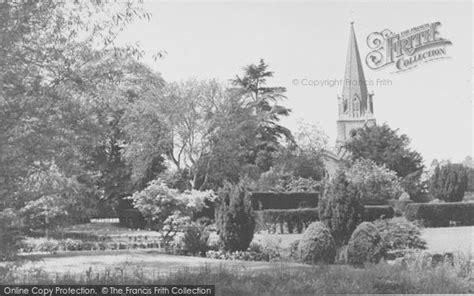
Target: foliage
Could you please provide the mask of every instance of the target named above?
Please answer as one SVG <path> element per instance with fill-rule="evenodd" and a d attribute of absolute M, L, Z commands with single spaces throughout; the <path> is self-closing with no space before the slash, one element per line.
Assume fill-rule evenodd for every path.
<path fill-rule="evenodd" d="M 330 181 L 329 186 L 318 204 L 320 221 L 327 225 L 338 246 L 342 246 L 347 242 L 357 225 L 362 222 L 364 208 L 360 200 L 360 194 L 356 187 L 348 181 L 343 171 L 338 171 L 335 177 Z"/>
<path fill-rule="evenodd" d="M 295 134 L 295 141 L 281 146 L 272 154 L 273 160 L 273 164 L 269 171 L 263 172 L 258 180 L 256 180 L 254 186 L 256 191 L 299 192 L 305 192 L 318 191 L 321 181 L 325 174 L 324 164 L 321 158 L 322 152 L 327 143 L 327 136 L 316 126 L 305 124 L 300 122 L 298 130 Z"/>
<path fill-rule="evenodd" d="M 204 255 L 208 250 L 207 242 L 209 237 L 209 233 L 205 231 L 203 226 L 196 224 L 191 224 L 185 228 L 184 233 L 183 242 L 185 251 L 190 253 L 193 255 Z"/>
<path fill-rule="evenodd" d="M 393 218 L 394 214 L 395 214 L 394 209 L 390 206 L 386 205 L 388 206 L 364 206 L 364 209 L 363 220 L 368 222 L 373 221 L 379 219 Z"/>
<path fill-rule="evenodd" d="M 323 179 L 325 175 L 325 169 L 322 157 L 322 150 L 315 151 L 311 150 L 304 150 L 295 144 L 291 143 L 281 147 L 272 154 L 273 159 L 273 167 L 274 173 L 278 173 L 283 176 L 287 175 L 299 179 L 311 179 L 317 181 L 319 181 Z"/>
<path fill-rule="evenodd" d="M 140 212 L 148 221 L 148 227 L 155 227 L 152 223 L 152 221 L 156 223 L 157 230 L 160 230 L 163 226 L 164 221 L 170 216 L 175 213 L 185 209 L 184 201 L 178 198 L 179 191 L 169 188 L 162 180 L 158 179 L 151 182 L 146 188 L 141 191 L 135 193 L 128 198 L 133 201 L 133 206 L 140 211 Z"/>
<path fill-rule="evenodd" d="M 247 249 L 254 235 L 255 223 L 249 194 L 244 186 L 242 182 L 241 183 L 234 185 L 226 183 L 223 188 L 219 191 L 216 210 L 216 223 L 223 249 L 227 251 L 243 251 Z"/>
<path fill-rule="evenodd" d="M 296 240 L 295 240 L 290 244 L 289 251 L 289 256 L 288 256 L 291 260 L 295 260 L 295 261 L 299 260 L 299 254 L 298 250 L 299 244 L 299 239 Z"/>
<path fill-rule="evenodd" d="M 326 149 L 328 142 L 328 137 L 319 125 L 311 124 L 306 122 L 300 119 L 297 123 L 297 129 L 295 133 L 294 132 L 294 137 L 296 144 L 301 151 L 305 151 L 310 153 L 317 154 Z"/>
<path fill-rule="evenodd" d="M 2 88 L 1 92 L 2 120 L 1 126 L 5 128 L 2 132 L 1 148 L 3 157 L 1 167 L 14 178 L 5 178 L 9 186 L 19 177 L 28 176 L 28 171 L 34 163 L 38 164 L 53 157 L 62 165 L 66 165 L 65 158 L 76 154 L 71 145 L 83 143 L 85 134 L 91 132 L 90 125 L 93 121 L 86 117 L 83 121 L 75 120 L 85 115 L 86 107 L 81 109 L 80 103 L 85 100 L 86 91 L 77 93 L 75 74 L 80 71 L 99 55 L 93 48 L 99 48 L 104 52 L 114 48 L 114 42 L 117 32 L 121 31 L 132 19 L 144 16 L 143 11 L 133 3 L 126 5 L 116 4 L 50 2 L 12 3 L 2 4 L 1 14 L 2 40 L 0 48 L 1 56 L 0 64 L 4 70 L 0 76 Z M 72 131 L 77 131 L 76 138 L 71 137 Z M 69 168 L 76 162 L 69 162 Z"/>
<path fill-rule="evenodd" d="M 426 249 L 426 241 L 421 238 L 421 232 L 419 228 L 414 224 L 408 221 L 404 218 L 396 218 L 392 219 L 386 219 L 374 221 L 373 223 L 378 230 L 383 241 L 385 245 L 389 251 L 397 250 L 412 249 Z"/>
<path fill-rule="evenodd" d="M 19 239 L 18 236 L 17 225 L 15 225 L 18 219 L 17 214 L 13 209 L 9 208 L 0 211 L 0 262 L 3 261 L 9 260 L 15 257 L 17 240 Z"/>
<path fill-rule="evenodd" d="M 320 190 L 321 185 L 321 181 L 317 181 L 312 178 L 295 177 L 293 174 L 284 172 L 271 167 L 271 169 L 261 174 L 259 179 L 254 182 L 253 186 L 255 189 L 255 191 L 270 192 L 316 192 Z"/>
<path fill-rule="evenodd" d="M 288 116 L 291 111 L 290 109 L 278 104 L 278 102 L 286 98 L 285 94 L 286 90 L 284 87 L 272 87 L 266 86 L 268 78 L 272 78 L 274 73 L 268 70 L 268 65 L 261 59 L 258 64 L 253 64 L 249 65 L 244 68 L 244 74 L 233 79 L 232 83 L 243 99 L 248 107 L 250 107 L 258 117 L 258 123 L 256 139 L 258 140 L 253 148 L 248 155 L 250 162 L 255 164 L 263 171 L 267 171 L 272 165 L 272 158 L 271 154 L 276 151 L 280 145 L 279 138 L 293 139 L 290 131 L 278 123 L 282 117 Z"/>
<path fill-rule="evenodd" d="M 223 186 L 224 179 L 230 182 L 237 182 L 243 177 L 247 175 L 254 177 L 259 175 L 260 171 L 250 156 L 256 144 L 257 140 L 256 136 L 258 128 L 258 114 L 253 113 L 253 108 L 247 106 L 237 91 L 227 90 L 219 101 L 211 103 L 217 107 L 215 111 L 207 113 L 208 117 L 212 122 L 210 129 L 209 141 L 210 148 L 203 153 L 201 158 L 197 163 L 198 174 L 194 186 L 198 188 L 209 188 L 216 189 Z"/>
<path fill-rule="evenodd" d="M 276 231 L 276 226 L 279 225 L 281 230 L 283 230 L 283 226 L 286 225 L 289 233 L 293 233 L 295 231 L 300 234 L 310 223 L 317 221 L 319 212 L 317 208 L 300 208 L 298 209 L 287 209 L 285 210 L 271 209 L 259 211 L 256 211 L 259 223 L 263 224 L 265 228 L 269 228 Z"/>
<path fill-rule="evenodd" d="M 64 224 L 68 219 L 70 223 L 78 219 L 87 217 L 92 214 L 92 210 L 86 211 L 94 206 L 94 202 L 90 200 L 88 195 L 82 196 L 87 190 L 83 188 L 85 186 L 72 177 L 67 177 L 59 169 L 55 163 L 51 163 L 49 167 L 45 170 L 36 170 L 30 174 L 28 178 L 23 181 L 23 191 L 25 203 L 20 212 L 21 216 L 25 218 L 25 226 L 31 229 L 45 228 L 48 229 L 57 225 Z"/>
<path fill-rule="evenodd" d="M 459 225 L 463 225 L 470 226 L 474 225 L 474 203 L 456 202 L 451 203 L 432 203 L 428 204 L 424 203 L 414 203 L 406 205 L 405 216 L 409 221 L 417 221 L 426 227 L 449 227 L 451 221 L 455 221 Z"/>
<path fill-rule="evenodd" d="M 210 251 L 206 252 L 206 257 L 214 259 L 232 260 L 255 261 L 273 261 L 279 259 L 279 255 L 275 253 L 260 251 L 262 252 L 250 251 L 233 251 L 235 252 L 224 251 Z"/>
<path fill-rule="evenodd" d="M 202 81 L 192 79 L 177 83 L 171 83 L 166 86 L 165 93 L 165 100 L 162 105 L 163 113 L 166 117 L 171 132 L 170 139 L 170 143 L 172 147 L 167 153 L 168 157 L 178 171 L 188 173 L 188 187 L 195 189 L 202 189 L 207 186 L 208 175 L 212 173 L 208 165 L 204 160 L 205 156 L 211 156 L 214 148 L 212 140 L 215 134 L 217 128 L 222 127 L 217 123 L 218 115 L 215 114 L 220 112 L 220 108 L 224 106 L 229 97 L 228 91 L 220 84 L 216 80 Z M 204 180 L 199 180 L 200 175 Z M 208 163 L 213 159 L 207 159 Z"/>
<path fill-rule="evenodd" d="M 395 216 L 403 216 L 407 205 L 413 203 L 413 201 L 409 199 L 407 200 L 403 200 L 399 199 L 397 200 L 390 200 L 389 203 L 393 208 L 395 213 L 394 212 Z"/>
<path fill-rule="evenodd" d="M 421 199 L 427 188 L 427 180 L 422 180 L 423 170 L 418 170 L 418 171 L 411 173 L 404 177 L 401 181 L 401 185 L 404 191 L 409 195 L 412 200 L 416 202 L 420 202 L 419 199 Z"/>
<path fill-rule="evenodd" d="M 423 168 L 422 159 L 421 155 L 417 152 L 409 149 L 410 140 L 405 134 L 399 135 L 397 130 L 391 129 L 387 124 L 371 126 L 366 126 L 355 131 L 355 136 L 348 141 L 345 145 L 345 149 L 349 151 L 354 160 L 361 159 L 369 159 L 373 161 L 378 165 L 385 165 L 387 168 L 396 172 L 398 176 L 402 178 Z"/>
<path fill-rule="evenodd" d="M 401 193 L 401 187 L 396 173 L 383 165 L 379 166 L 373 161 L 369 159 L 357 159 L 351 166 L 346 173 L 348 180 L 355 185 L 360 192 L 362 196 L 364 204 L 385 204 L 390 199 L 397 198 Z"/>
<path fill-rule="evenodd" d="M 470 161 L 472 162 L 471 166 L 469 166 L 465 165 L 467 172 L 468 182 L 467 191 L 474 192 L 474 162 Z"/>
<path fill-rule="evenodd" d="M 362 266 L 366 263 L 377 263 L 384 257 L 386 250 L 385 243 L 376 227 L 371 222 L 363 222 L 354 231 L 349 241 L 347 249 L 347 255 L 348 263 L 355 266 Z"/>
<path fill-rule="evenodd" d="M 334 239 L 331 234 L 328 228 L 323 223 L 319 222 L 314 222 L 306 229 L 298 244 L 298 250 L 300 258 L 303 262 L 315 264 L 322 263 L 334 263 L 335 258 L 336 254 L 336 248 Z"/>
<path fill-rule="evenodd" d="M 133 206 L 138 209 L 147 221 L 148 228 L 155 229 L 163 233 L 163 239 L 167 244 L 179 232 L 183 230 L 189 224 L 192 214 L 207 207 L 206 200 L 214 201 L 214 195 L 212 191 L 206 191 L 202 192 L 196 191 L 191 191 L 179 192 L 178 190 L 169 188 L 160 178 L 149 183 L 147 187 L 141 191 L 135 193 L 127 199 L 133 200 Z"/>
<path fill-rule="evenodd" d="M 449 163 L 441 167 L 437 166 L 432 177 L 431 177 L 429 190 L 432 195 L 437 199 L 443 200 L 447 202 L 453 202 L 462 201 L 465 192 L 467 188 L 468 180 L 466 168 L 460 164 L 453 164 Z"/>
<path fill-rule="evenodd" d="M 273 248 L 269 246 L 264 246 L 254 242 L 250 244 L 248 249 L 244 251 L 235 251 L 233 252 L 220 250 L 218 251 L 209 251 L 206 253 L 206 257 L 216 259 L 232 260 L 255 261 L 276 261 L 281 259 L 280 254 L 280 250 L 277 248 Z"/>

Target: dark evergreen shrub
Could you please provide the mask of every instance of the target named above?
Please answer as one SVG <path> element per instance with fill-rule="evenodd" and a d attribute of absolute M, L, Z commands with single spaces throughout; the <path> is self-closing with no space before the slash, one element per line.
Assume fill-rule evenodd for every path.
<path fill-rule="evenodd" d="M 348 263 L 355 266 L 362 266 L 366 263 L 378 263 L 384 256 L 386 252 L 386 248 L 383 240 L 377 228 L 371 222 L 362 222 L 356 229 L 351 236 L 347 249 L 347 255 Z"/>
<path fill-rule="evenodd" d="M 243 183 L 233 185 L 229 183 L 225 183 L 223 188 L 219 191 L 216 210 L 216 224 L 222 246 L 225 251 L 243 251 L 247 249 L 254 235 L 255 223 L 249 195 Z"/>
<path fill-rule="evenodd" d="M 360 198 L 360 194 L 354 185 L 350 184 L 342 171 L 339 171 L 331 181 L 327 190 L 319 204 L 319 213 L 320 221 L 324 223 L 329 229 L 336 242 L 336 245 L 341 246 L 346 244 L 352 233 L 358 224 L 362 222 L 364 208 Z"/>
<path fill-rule="evenodd" d="M 203 256 L 209 249 L 207 243 L 209 237 L 209 233 L 205 231 L 203 226 L 195 224 L 193 224 L 186 227 L 184 233 L 183 242 L 184 246 L 184 251 L 193 255 L 199 255 Z"/>
<path fill-rule="evenodd" d="M 450 164 L 450 163 L 441 167 L 437 166 L 430 180 L 430 185 L 429 189 L 431 194 L 437 199 L 443 200 L 447 202 L 455 202 L 462 201 L 465 192 L 467 188 L 468 182 L 468 177 L 466 168 L 461 164 Z"/>
<path fill-rule="evenodd" d="M 315 222 L 310 224 L 303 234 L 302 238 L 299 240 L 298 247 L 298 252 L 300 260 L 304 262 L 314 264 L 321 263 L 325 263 L 329 264 L 334 263 L 336 254 L 336 247 L 334 239 L 331 234 L 328 228 L 323 223 L 319 222 Z"/>

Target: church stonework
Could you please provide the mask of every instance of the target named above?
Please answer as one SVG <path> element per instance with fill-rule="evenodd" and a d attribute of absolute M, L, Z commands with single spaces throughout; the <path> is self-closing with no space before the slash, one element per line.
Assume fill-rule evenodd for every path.
<path fill-rule="evenodd" d="M 373 126 L 376 122 L 374 115 L 373 100 L 373 93 L 369 94 L 367 90 L 367 86 L 363 70 L 363 65 L 361 61 L 359 51 L 355 34 L 353 22 L 351 22 L 351 26 L 349 40 L 349 45 L 346 62 L 345 74 L 343 84 L 342 96 L 338 97 L 338 112 L 336 148 L 339 154 L 342 146 L 352 135 L 352 131 L 366 125 Z"/>

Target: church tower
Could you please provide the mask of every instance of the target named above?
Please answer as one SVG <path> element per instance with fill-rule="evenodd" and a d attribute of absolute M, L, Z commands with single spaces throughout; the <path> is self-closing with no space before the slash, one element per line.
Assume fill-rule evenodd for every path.
<path fill-rule="evenodd" d="M 346 62 L 345 75 L 343 82 L 342 96 L 338 98 L 338 112 L 336 149 L 340 150 L 341 146 L 351 137 L 351 131 L 367 125 L 376 125 L 373 108 L 373 93 L 369 94 L 367 90 L 367 86 L 363 70 L 354 29 L 354 24 L 351 22 L 349 41 L 349 45 Z"/>

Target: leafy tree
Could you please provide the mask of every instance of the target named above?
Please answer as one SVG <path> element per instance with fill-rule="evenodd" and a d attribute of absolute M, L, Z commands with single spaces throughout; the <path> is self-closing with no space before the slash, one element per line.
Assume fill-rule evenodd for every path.
<path fill-rule="evenodd" d="M 474 162 L 471 156 L 467 156 L 464 161 L 463 164 L 467 169 L 468 179 L 468 186 L 467 191 L 474 192 Z"/>
<path fill-rule="evenodd" d="M 24 180 L 39 170 L 47 171 L 52 159 L 66 178 L 93 179 L 94 173 L 84 169 L 82 162 L 84 147 L 96 142 L 102 131 L 98 117 L 92 116 L 94 108 L 100 103 L 100 95 L 81 87 L 83 79 L 79 79 L 83 70 L 94 62 L 103 52 L 112 52 L 116 55 L 128 56 L 141 54 L 132 47 L 118 48 L 114 45 L 115 36 L 135 17 L 147 17 L 140 7 L 132 3 L 67 2 L 41 2 L 37 1 L 23 2 L 8 2 L 0 3 L 0 64 L 2 68 L 0 75 L 0 152 L 2 156 L 0 163 L 1 198 L 5 207 L 22 208 L 25 204 L 22 188 Z"/>
<path fill-rule="evenodd" d="M 18 220 L 18 215 L 12 208 L 8 208 L 0 211 L 0 261 L 7 261 L 15 258 L 16 254 L 16 245 L 19 239 L 18 235 L 18 231 L 15 226 L 15 224 Z"/>
<path fill-rule="evenodd" d="M 24 180 L 22 193 L 25 204 L 21 209 L 19 213 L 25 218 L 24 225 L 30 229 L 44 229 L 47 236 L 49 230 L 56 228 L 59 225 L 63 226 L 69 223 L 73 223 L 81 221 L 90 216 L 98 213 L 94 210 L 98 201 L 90 197 L 95 194 L 90 192 L 96 189 L 86 187 L 74 177 L 67 177 L 58 167 L 55 163 L 51 163 L 48 169 L 44 171 L 39 169 L 31 173 L 28 178 Z"/>
<path fill-rule="evenodd" d="M 398 198 L 402 189 L 398 178 L 395 172 L 390 170 L 384 166 L 379 166 L 371 160 L 362 159 L 358 159 L 351 166 L 346 173 L 348 179 L 358 190 L 361 194 L 364 204 L 385 204 L 390 199 Z"/>
<path fill-rule="evenodd" d="M 255 163 L 249 162 L 248 156 L 249 152 L 255 147 L 257 140 L 258 121 L 251 109 L 243 103 L 241 98 L 233 91 L 229 91 L 225 99 L 219 104 L 216 112 L 212 114 L 213 122 L 211 126 L 212 132 L 210 138 L 211 149 L 203 155 L 198 164 L 198 175 L 196 181 L 201 189 L 208 188 L 216 189 L 222 187 L 224 180 L 236 183 L 244 176 L 249 176 L 255 178 L 261 173 Z"/>
<path fill-rule="evenodd" d="M 432 177 L 430 181 L 430 193 L 437 199 L 443 200 L 447 202 L 453 202 L 462 201 L 465 192 L 467 188 L 468 181 L 467 172 L 465 168 L 462 164 L 453 164 L 449 163 L 441 167 L 437 166 Z"/>
<path fill-rule="evenodd" d="M 219 197 L 217 201 L 216 220 L 218 231 L 223 247 L 227 251 L 245 251 L 249 246 L 254 234 L 255 224 L 255 220 L 253 216 L 249 194 L 241 181 L 241 183 L 234 185 L 226 183 L 219 193 Z"/>
<path fill-rule="evenodd" d="M 83 146 L 86 169 L 98 172 L 97 184 L 104 192 L 103 197 L 107 200 L 116 202 L 121 198 L 131 194 L 136 190 L 143 189 L 149 181 L 157 177 L 165 168 L 163 155 L 167 151 L 168 130 L 159 113 L 159 107 L 162 97 L 163 79 L 147 67 L 132 59 L 117 59 L 113 56 L 102 57 L 91 66 L 86 68 L 78 77 L 81 81 L 81 86 L 91 91 L 91 95 L 100 96 L 93 101 L 95 107 L 92 111 L 98 122 L 101 132 L 97 137 L 96 141 Z"/>
<path fill-rule="evenodd" d="M 416 202 L 421 201 L 425 192 L 427 188 L 427 182 L 426 177 L 423 176 L 423 170 L 419 170 L 414 172 L 404 177 L 401 181 L 401 185 L 404 191 L 408 193 L 410 197 L 410 199 Z"/>
<path fill-rule="evenodd" d="M 373 160 L 378 165 L 385 165 L 387 168 L 396 172 L 398 176 L 402 178 L 423 168 L 422 157 L 418 152 L 411 150 L 408 146 L 410 142 L 409 138 L 405 134 L 399 135 L 397 130 L 392 129 L 386 124 L 381 125 L 376 125 L 371 127 L 367 126 L 355 130 L 355 135 L 345 144 L 345 148 L 351 153 L 353 161 L 360 158 Z"/>
<path fill-rule="evenodd" d="M 299 122 L 299 127 L 294 136 L 295 140 L 279 147 L 278 151 L 273 153 L 273 164 L 271 169 L 266 172 L 263 172 L 255 183 L 256 190 L 269 191 L 319 191 L 321 182 L 325 175 L 325 168 L 321 156 L 327 144 L 327 136 L 323 133 L 319 127 L 301 122 Z"/>
<path fill-rule="evenodd" d="M 212 139 L 218 128 L 225 128 L 217 123 L 217 119 L 219 115 L 229 96 L 227 90 L 215 80 L 205 81 L 200 81 L 193 79 L 178 83 L 172 83 L 168 85 L 165 90 L 165 99 L 162 105 L 162 113 L 166 116 L 170 132 L 170 144 L 167 154 L 169 159 L 176 169 L 181 172 L 186 171 L 189 175 L 189 187 L 197 189 L 206 187 L 209 172 L 208 168 L 213 159 L 213 150 L 215 146 Z M 204 180 L 199 180 L 199 176 L 203 176 Z"/>
<path fill-rule="evenodd" d="M 339 170 L 333 180 L 331 180 L 327 189 L 318 205 L 320 221 L 326 224 L 335 240 L 337 246 L 341 246 L 346 244 L 357 225 L 362 222 L 363 206 L 361 202 L 360 193 L 355 185 L 350 183 L 343 171 Z"/>
<path fill-rule="evenodd" d="M 277 150 L 279 146 L 279 140 L 283 138 L 289 140 L 293 140 L 292 134 L 289 130 L 278 123 L 282 117 L 290 115 L 290 109 L 278 104 L 278 102 L 286 98 L 285 94 L 286 90 L 284 87 L 274 87 L 266 86 L 267 80 L 272 77 L 274 73 L 268 70 L 268 65 L 261 59 L 258 64 L 252 64 L 245 67 L 243 76 L 237 76 L 231 81 L 244 100 L 247 106 L 251 108 L 258 119 L 257 138 L 258 141 L 251 151 L 248 152 L 248 161 L 257 165 L 263 171 L 268 170 L 272 165 L 272 158 L 271 154 Z"/>

